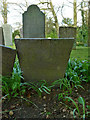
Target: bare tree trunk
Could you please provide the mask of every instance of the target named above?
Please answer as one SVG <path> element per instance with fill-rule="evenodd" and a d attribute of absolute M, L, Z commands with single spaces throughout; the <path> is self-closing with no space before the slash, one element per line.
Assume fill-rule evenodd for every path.
<path fill-rule="evenodd" d="M 57 36 L 58 38 L 59 32 L 59 26 L 57 16 L 55 12 L 54 7 L 51 0 L 44 0 L 46 1 L 42 0 L 44 1 L 38 0 L 41 2 L 38 4 L 47 4 L 47 7 L 48 8 L 44 8 L 41 10 L 50 10 L 52 13 L 53 17 L 55 21 L 55 25 Z M 49 4 L 50 6 L 49 8 L 48 6 Z"/>
<path fill-rule="evenodd" d="M 5 25 L 7 22 L 7 16 L 8 12 L 7 5 L 7 1 L 5 0 L 3 0 L 2 5 L 3 9 L 2 10 L 2 15 L 4 22 Z"/>
<path fill-rule="evenodd" d="M 88 3 L 88 47 L 90 47 L 90 0 Z M 90 57 L 90 56 L 89 55 L 89 57 Z"/>
<path fill-rule="evenodd" d="M 74 26 L 77 27 L 77 2 L 78 1 L 74 0 L 73 5 L 73 10 L 74 14 L 73 12 L 74 18 Z"/>
<path fill-rule="evenodd" d="M 57 34 L 58 37 L 59 34 L 59 26 L 57 16 L 54 10 L 54 8 L 51 0 L 50 1 L 50 3 L 51 11 L 53 15 L 55 21 L 55 25 Z"/>

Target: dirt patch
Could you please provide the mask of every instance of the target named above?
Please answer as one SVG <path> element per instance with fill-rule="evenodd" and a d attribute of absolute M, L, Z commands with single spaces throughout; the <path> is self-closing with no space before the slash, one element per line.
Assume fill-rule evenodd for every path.
<path fill-rule="evenodd" d="M 27 95 L 26 93 L 25 96 L 21 96 L 17 98 L 13 98 L 9 101 L 7 100 L 3 100 L 2 107 L 3 105 L 3 119 L 6 118 L 10 119 L 27 118 L 58 118 L 73 118 L 73 109 L 75 108 L 74 104 L 70 101 L 64 101 L 64 99 L 58 99 L 58 94 L 61 92 L 59 88 L 57 88 L 59 87 L 52 89 L 50 95 L 43 93 L 41 97 L 38 96 L 35 92 L 36 91 L 27 91 Z M 90 105 L 90 86 L 89 82 L 87 85 L 86 83 L 81 85 L 86 89 L 84 90 L 80 88 L 78 89 L 74 89 L 71 95 L 68 94 L 68 96 L 69 96 L 79 105 L 79 109 L 81 114 L 83 113 L 82 106 L 83 105 L 78 104 L 78 97 L 82 96 L 85 100 L 85 106 Z M 77 112 L 76 113 L 76 117 L 79 118 Z M 86 107 L 86 111 L 87 113 L 87 109 Z M 87 114 L 86 117 L 88 117 Z M 69 108 L 70 107 L 72 108 Z"/>

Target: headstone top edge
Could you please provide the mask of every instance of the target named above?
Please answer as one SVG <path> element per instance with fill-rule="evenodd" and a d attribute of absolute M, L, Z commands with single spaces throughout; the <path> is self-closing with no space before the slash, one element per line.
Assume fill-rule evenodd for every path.
<path fill-rule="evenodd" d="M 70 38 L 15 38 L 15 40 L 74 40 L 74 37 Z"/>
<path fill-rule="evenodd" d="M 31 5 L 27 8 L 27 9 L 23 14 L 23 15 L 27 13 L 29 10 L 30 9 L 33 7 L 35 7 L 44 15 L 45 15 L 40 9 L 37 5 L 33 4 Z"/>
<path fill-rule="evenodd" d="M 59 28 L 76 28 L 78 27 L 72 26 L 59 26 Z"/>
<path fill-rule="evenodd" d="M 0 44 L 0 48 L 1 47 L 13 50 L 14 51 L 16 51 L 16 49 L 11 48 Z"/>

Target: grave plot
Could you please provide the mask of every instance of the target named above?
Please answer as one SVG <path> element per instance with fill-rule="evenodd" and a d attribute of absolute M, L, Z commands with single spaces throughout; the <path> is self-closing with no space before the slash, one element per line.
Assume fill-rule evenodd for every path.
<path fill-rule="evenodd" d="M 62 78 L 64 77 L 65 69 L 66 69 L 70 54 L 70 52 L 71 52 L 74 40 L 73 38 L 69 38 L 51 39 L 46 39 L 45 36 L 45 16 L 36 5 L 32 5 L 28 7 L 27 12 L 26 10 L 23 14 L 23 37 L 25 38 L 19 39 L 15 39 L 15 43 L 19 60 L 21 68 L 21 69 L 23 72 L 23 74 L 25 81 L 36 82 L 40 80 L 47 80 L 48 82 L 49 83 L 57 79 Z"/>

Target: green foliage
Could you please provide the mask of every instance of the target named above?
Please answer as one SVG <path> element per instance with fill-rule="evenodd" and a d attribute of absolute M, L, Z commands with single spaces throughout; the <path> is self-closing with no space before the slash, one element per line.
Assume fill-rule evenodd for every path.
<path fill-rule="evenodd" d="M 20 34 L 19 30 L 15 30 L 12 35 L 13 43 L 14 41 L 14 39 L 16 35 L 20 36 Z"/>
<path fill-rule="evenodd" d="M 89 79 L 88 69 L 89 65 L 90 67 L 90 62 L 86 61 L 88 60 L 84 60 L 78 61 L 77 59 L 73 59 L 71 62 L 70 58 L 68 64 L 67 69 L 65 75 L 65 77 L 69 80 L 73 81 L 75 84 L 79 84 L 83 81 L 89 82 L 89 81 L 88 77 Z"/>
<path fill-rule="evenodd" d="M 70 97 L 67 97 L 66 95 L 65 99 L 69 99 L 71 102 L 72 100 L 72 102 L 75 106 L 77 108 L 73 109 L 73 115 L 75 119 L 76 115 L 75 117 L 75 111 L 77 110 L 79 117 L 83 118 L 83 120 L 85 120 L 85 115 L 89 113 L 90 112 L 86 112 L 85 109 L 86 109 L 85 106 L 85 99 L 84 98 L 80 96 L 78 99 L 78 103 L 82 105 L 83 107 L 82 106 L 83 112 L 83 116 L 80 112 L 80 109 L 77 103 Z M 89 107 L 90 107 L 90 106 L 89 105 Z"/>
<path fill-rule="evenodd" d="M 72 26 L 72 19 L 70 18 L 63 18 L 62 22 L 63 26 L 65 23 L 65 25 Z"/>
<path fill-rule="evenodd" d="M 77 45 L 87 46 L 88 42 L 88 26 L 86 24 L 85 26 L 79 27 L 77 29 L 77 36 L 76 41 L 78 44 Z"/>
<path fill-rule="evenodd" d="M 40 97 L 43 92 L 44 92 L 48 94 L 50 94 L 50 88 L 47 87 L 47 84 L 45 80 L 43 80 L 39 82 L 36 84 L 30 83 L 32 82 L 27 83 L 27 82 L 22 83 L 21 80 L 21 79 L 25 79 L 22 77 L 22 73 L 20 68 L 19 63 L 17 60 L 14 65 L 12 76 L 13 77 L 7 77 L 3 76 L 2 79 L 2 89 L 3 95 L 7 95 L 7 97 L 9 100 L 13 97 L 15 97 L 19 96 L 24 95 L 25 91 L 26 93 L 26 88 L 28 88 L 28 90 L 32 89 L 37 92 Z"/>
<path fill-rule="evenodd" d="M 12 76 L 13 77 L 7 77 L 3 76 L 2 79 L 2 90 L 3 94 L 7 95 L 8 94 L 7 98 L 8 97 L 9 100 L 11 97 L 15 97 L 21 93 L 19 93 L 20 91 L 20 86 L 22 75 L 21 76 L 21 71 L 19 66 L 19 62 L 17 60 L 14 65 Z"/>
<path fill-rule="evenodd" d="M 55 30 L 53 30 L 48 34 L 47 33 L 46 38 L 50 37 L 53 38 L 57 38 L 57 34 L 56 34 Z"/>
<path fill-rule="evenodd" d="M 72 101 L 76 108 L 78 112 L 78 113 L 80 117 L 80 113 L 79 108 L 75 101 L 70 97 L 65 97 L 65 98 L 70 100 L 71 101 Z M 72 111 L 75 112 L 75 109 Z"/>

